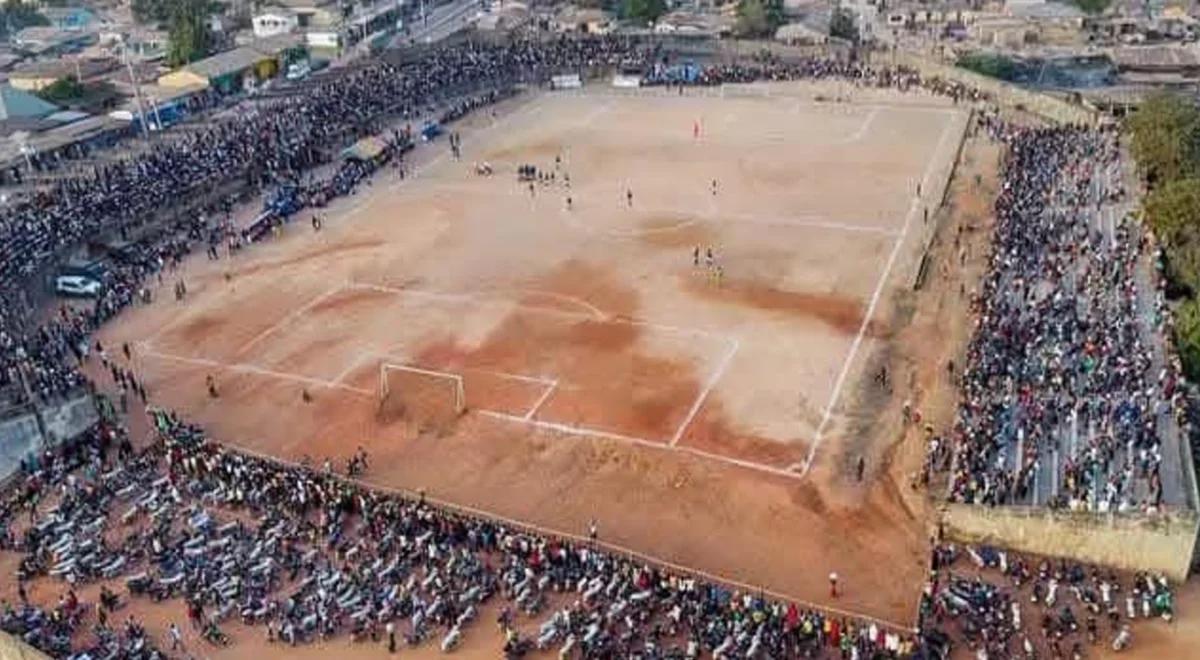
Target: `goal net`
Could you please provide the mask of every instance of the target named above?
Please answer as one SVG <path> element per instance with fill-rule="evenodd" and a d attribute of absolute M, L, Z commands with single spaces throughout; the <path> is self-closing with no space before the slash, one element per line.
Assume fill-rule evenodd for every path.
<path fill-rule="evenodd" d="M 402 364 L 382 363 L 380 367 L 379 408 L 377 416 L 381 422 L 405 421 L 416 424 L 421 429 L 449 424 L 466 410 L 465 393 L 462 376 L 458 374 L 420 368 Z"/>

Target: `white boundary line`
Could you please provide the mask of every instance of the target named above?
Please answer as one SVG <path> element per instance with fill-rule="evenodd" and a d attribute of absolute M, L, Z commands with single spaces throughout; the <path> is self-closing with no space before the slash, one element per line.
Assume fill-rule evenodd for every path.
<path fill-rule="evenodd" d="M 621 316 L 609 316 L 599 319 L 589 314 L 523 304 L 509 300 L 499 299 L 497 303 L 508 304 L 518 309 L 548 316 L 581 321 L 604 322 L 642 327 L 678 334 L 704 337 L 724 341 L 733 340 L 731 336 L 706 330 L 657 323 Z M 402 296 L 408 296 L 463 303 L 476 303 L 485 298 L 484 293 L 457 293 L 435 292 L 400 288 L 365 282 L 351 282 L 346 287 L 353 289 L 365 289 Z"/>
<path fill-rule="evenodd" d="M 722 212 L 713 204 L 712 195 L 705 193 L 707 201 L 703 208 L 691 210 L 676 207 L 637 206 L 635 210 L 640 213 L 650 215 L 682 215 L 691 217 L 673 224 L 633 230 L 607 229 L 596 227 L 578 219 L 580 213 L 587 214 L 588 206 L 576 203 L 574 210 L 560 209 L 560 214 L 566 221 L 567 225 L 591 235 L 613 239 L 629 239 L 672 232 L 703 223 L 729 223 L 778 228 L 819 229 L 842 232 L 872 234 L 889 237 L 896 237 L 901 233 L 897 229 L 831 220 L 824 216 L 813 215 L 777 216 L 748 212 Z M 446 191 L 492 197 L 501 194 L 511 197 L 517 196 L 512 190 L 507 188 L 499 193 L 471 182 L 430 182 L 427 187 L 431 192 Z M 758 197 L 786 197 L 789 195 L 777 193 Z M 625 205 L 622 197 L 621 211 L 625 211 Z M 556 187 L 551 193 L 559 191 Z"/>
<path fill-rule="evenodd" d="M 676 446 L 699 411 L 702 407 L 711 391 L 723 375 L 740 347 L 740 340 L 734 338 L 725 354 L 722 358 L 706 383 L 702 391 L 698 394 L 686 416 L 677 429 L 669 443 L 672 448 Z"/>
<path fill-rule="evenodd" d="M 541 407 L 558 388 L 558 382 L 556 379 L 552 384 L 548 386 L 539 398 L 527 412 L 523 418 L 527 421 L 532 420 L 534 416 Z"/>
<path fill-rule="evenodd" d="M 503 421 L 520 424 L 569 436 L 612 440 L 658 451 L 687 454 L 703 459 L 792 479 L 799 479 L 803 476 L 792 470 L 725 456 L 686 446 L 681 447 L 643 438 L 560 423 L 525 418 L 520 416 L 488 410 L 476 410 L 480 415 Z"/>
<path fill-rule="evenodd" d="M 253 346 L 279 329 L 289 324 L 325 300 L 339 293 L 344 289 L 344 284 L 332 288 L 327 291 L 312 298 L 307 303 L 291 312 L 255 336 L 236 350 L 235 355 L 242 355 Z"/>
<path fill-rule="evenodd" d="M 153 358 L 216 369 L 242 372 L 284 380 L 289 380 L 315 386 L 325 387 L 367 395 L 373 394 L 370 390 L 345 385 L 337 382 L 308 377 L 292 373 L 281 372 L 245 363 L 224 363 L 209 359 L 183 356 L 151 350 L 140 350 L 140 355 Z"/>
<path fill-rule="evenodd" d="M 831 144 L 843 145 L 856 143 L 862 140 L 870 129 L 874 122 L 880 112 L 880 108 L 876 107 L 871 109 L 864 120 L 855 132 L 849 136 L 840 140 L 835 141 Z"/>
<path fill-rule="evenodd" d="M 800 112 L 804 110 L 825 111 L 829 114 L 847 115 L 853 114 L 852 110 L 872 109 L 906 111 L 917 111 L 944 114 L 953 114 L 961 111 L 957 107 L 938 102 L 938 97 L 928 97 L 929 102 L 907 102 L 863 101 L 852 98 L 848 103 L 833 101 L 818 101 L 807 93 L 725 94 L 726 87 L 733 89 L 743 89 L 740 82 L 707 87 L 692 87 L 685 94 L 654 92 L 665 88 L 661 86 L 643 87 L 622 92 L 614 91 L 605 87 L 585 87 L 574 92 L 560 92 L 557 96 L 627 99 L 667 99 L 690 100 L 721 98 L 727 100 L 736 100 L 766 98 L 791 99 L 795 101 L 794 112 Z M 803 83 L 803 81 L 783 81 L 781 85 Z M 716 90 L 720 93 L 708 93 L 704 90 Z"/>
<path fill-rule="evenodd" d="M 638 207 L 637 212 L 649 214 L 684 214 L 692 217 L 671 225 L 634 230 L 615 230 L 598 228 L 578 220 L 576 212 L 563 210 L 560 214 L 566 218 L 566 224 L 590 235 L 613 239 L 630 239 L 676 231 L 702 223 L 731 222 L 735 224 L 781 228 L 815 229 L 872 234 L 891 237 L 899 236 L 899 232 L 893 229 L 833 221 L 817 216 L 796 216 L 791 218 L 750 213 L 723 212 L 715 210 L 709 194 L 709 201 L 704 209 L 682 211 L 678 208 Z"/>
<path fill-rule="evenodd" d="M 830 422 L 855 357 L 861 345 L 890 275 L 913 222 L 923 205 L 923 197 L 914 195 L 901 232 L 894 241 L 893 248 L 878 280 L 859 328 L 833 387 L 831 394 L 800 474 L 805 477 L 811 468 Z M 921 181 L 922 190 L 927 194 L 933 192 L 929 185 L 930 179 L 940 161 L 938 157 L 942 151 L 945 140 L 951 134 L 950 127 L 957 125 L 957 121 L 949 121 L 944 126 L 939 139 L 930 157 Z"/>

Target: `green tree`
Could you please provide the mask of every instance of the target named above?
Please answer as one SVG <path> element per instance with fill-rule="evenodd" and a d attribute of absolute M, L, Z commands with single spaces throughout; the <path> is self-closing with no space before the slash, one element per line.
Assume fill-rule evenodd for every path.
<path fill-rule="evenodd" d="M 46 100 L 52 102 L 63 102 L 80 99 L 84 96 L 85 90 L 84 86 L 73 76 L 68 76 L 58 79 L 49 85 L 39 90 L 36 95 Z"/>
<path fill-rule="evenodd" d="M 1190 176 L 1197 171 L 1200 139 L 1200 111 L 1195 104 L 1182 97 L 1167 93 L 1160 93 L 1148 98 L 1126 122 L 1131 135 L 1130 147 L 1144 176 L 1152 186 Z"/>
<path fill-rule="evenodd" d="M 1188 299 L 1176 308 L 1174 332 L 1176 343 L 1186 376 L 1194 382 L 1200 379 L 1200 303 L 1195 299 Z"/>
<path fill-rule="evenodd" d="M 999 54 L 981 53 L 969 53 L 962 56 L 956 61 L 956 65 L 983 75 L 1003 80 L 1012 80 L 1016 77 L 1017 65 L 1013 59 Z"/>
<path fill-rule="evenodd" d="M 212 40 L 208 22 L 211 6 L 206 0 L 175 0 L 171 15 L 167 58 L 169 66 L 181 66 L 202 58 L 209 52 Z"/>
<path fill-rule="evenodd" d="M 632 21 L 640 25 L 646 25 L 656 20 L 667 11 L 666 0 L 622 0 L 620 14 L 623 19 Z"/>
<path fill-rule="evenodd" d="M 21 2 L 5 2 L 0 8 L 0 36 L 6 37 L 27 27 L 46 26 L 50 24 L 49 20 L 43 15 L 37 12 L 32 5 Z"/>
<path fill-rule="evenodd" d="M 1074 0 L 1075 4 L 1083 11 L 1091 15 L 1099 15 L 1105 12 L 1111 4 L 1111 0 Z"/>
<path fill-rule="evenodd" d="M 756 37 L 765 37 L 770 36 L 785 22 L 782 0 L 740 0 L 737 7 L 737 31 L 741 36 Z"/>
<path fill-rule="evenodd" d="M 136 21 L 143 24 L 165 25 L 170 21 L 172 8 L 175 3 L 170 0 L 131 0 L 131 11 Z"/>
<path fill-rule="evenodd" d="M 1143 201 L 1143 206 L 1147 220 L 1158 236 L 1168 245 L 1180 242 L 1188 228 L 1200 224 L 1200 179 L 1189 178 L 1170 181 L 1150 192 Z"/>
<path fill-rule="evenodd" d="M 852 11 L 839 5 L 835 5 L 832 12 L 830 20 L 830 35 L 857 44 L 860 38 L 856 17 Z"/>

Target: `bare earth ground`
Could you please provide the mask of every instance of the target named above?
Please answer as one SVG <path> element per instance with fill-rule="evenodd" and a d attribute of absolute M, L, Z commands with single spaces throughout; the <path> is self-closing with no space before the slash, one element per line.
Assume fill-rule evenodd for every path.
<path fill-rule="evenodd" d="M 422 148 L 438 157 L 403 183 L 388 173 L 329 211 L 324 231 L 314 234 L 305 220 L 288 227 L 282 239 L 215 263 L 197 257 L 184 267 L 189 299 L 177 304 L 163 287 L 156 303 L 130 311 L 102 331 L 101 342 L 135 344 L 135 369 L 148 385 L 152 403 L 178 409 L 224 442 L 291 459 L 332 456 L 339 463 L 362 443 L 373 456 L 368 482 L 409 489 L 555 530 L 578 534 L 595 517 L 604 541 L 799 598 L 910 625 L 924 572 L 926 531 L 882 466 L 884 449 L 848 440 L 862 429 L 862 407 L 888 404 L 868 399 L 865 371 L 893 342 L 898 314 L 929 226 L 923 209 L 937 206 L 965 121 L 965 113 L 932 102 L 814 103 L 807 85 L 781 85 L 768 96 L 579 95 L 526 98 L 463 123 L 464 161 L 443 158 L 442 144 Z M 469 411 L 455 423 L 432 431 L 376 417 L 382 363 L 409 365 L 462 377 Z M 516 182 L 515 167 L 526 162 L 553 171 L 555 155 L 562 161 L 555 183 L 531 191 Z M 843 468 L 860 453 L 869 456 L 877 488 L 856 485 Z M 691 261 L 694 246 L 714 247 L 722 281 Z M 448 392 L 449 378 L 403 378 L 396 386 Z M 825 576 L 831 570 L 841 574 L 846 594 L 829 600 Z M 485 160 L 497 170 L 493 177 L 475 177 L 471 163 Z M 221 398 L 209 399 L 203 388 L 209 373 L 219 382 Z"/>

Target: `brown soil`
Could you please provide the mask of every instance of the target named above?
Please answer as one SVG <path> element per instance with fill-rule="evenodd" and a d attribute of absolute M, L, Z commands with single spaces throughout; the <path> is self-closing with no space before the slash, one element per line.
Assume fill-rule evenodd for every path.
<path fill-rule="evenodd" d="M 679 446 L 688 447 L 720 455 L 784 469 L 801 462 L 807 455 L 807 442 L 799 439 L 789 442 L 781 442 L 740 432 L 731 428 L 718 402 L 708 400 L 699 411 L 686 432 L 680 439 Z"/>
<path fill-rule="evenodd" d="M 860 328 L 866 310 L 862 302 L 838 296 L 796 291 L 786 291 L 755 282 L 726 279 L 718 286 L 711 286 L 707 280 L 689 277 L 682 279 L 682 289 L 691 294 L 725 304 L 765 311 L 783 313 L 793 317 L 810 318 L 847 335 L 856 335 Z M 883 324 L 873 321 L 867 326 L 867 336 L 876 337 L 882 332 Z"/>
<path fill-rule="evenodd" d="M 807 151 L 797 146 L 824 137 L 822 123 L 787 99 L 721 102 L 721 112 L 758 113 L 725 138 L 716 118 L 699 144 L 689 138 L 692 118 L 715 101 L 639 99 L 612 107 L 648 117 L 635 136 L 578 124 L 577 116 L 599 106 L 593 99 L 539 97 L 554 110 L 517 116 L 505 131 L 462 131 L 473 155 L 510 149 L 515 162 L 537 162 L 569 142 L 573 190 L 595 210 L 576 225 L 564 221 L 560 206 L 513 193 L 513 183 L 467 175 L 464 164 L 445 161 L 395 186 L 382 177 L 369 194 L 332 204 L 324 230 L 315 234 L 300 222 L 277 239 L 217 263 L 195 258 L 185 266 L 191 296 L 183 305 L 162 301 L 130 311 L 102 331 L 104 344 L 136 341 L 163 330 L 159 350 L 185 359 L 138 356 L 133 366 L 150 387 L 152 403 L 178 409 L 222 442 L 292 459 L 333 457 L 339 465 L 361 442 L 373 456 L 368 483 L 425 490 L 432 496 L 556 530 L 579 533 L 595 518 L 603 540 L 800 599 L 907 623 L 912 619 L 926 556 L 924 524 L 904 506 L 889 475 L 873 471 L 871 485 L 859 487 L 824 469 L 824 454 L 806 482 L 664 447 L 553 432 L 468 412 L 452 429 L 427 434 L 376 422 L 378 361 L 351 362 L 365 350 L 464 375 L 469 407 L 523 416 L 546 391 L 544 384 L 505 380 L 496 371 L 559 382 L 534 419 L 663 441 L 671 438 L 735 337 L 742 345 L 681 443 L 721 455 L 791 464 L 808 445 L 794 402 L 824 401 L 861 319 L 890 242 L 862 233 L 717 222 L 657 232 L 668 221 L 639 209 L 717 205 L 728 217 L 822 215 L 836 221 L 893 227 L 896 206 L 907 206 L 914 168 L 924 168 L 948 120 L 944 113 L 884 111 L 854 149 Z M 820 176 L 819 184 L 802 190 L 739 178 L 735 160 L 746 151 L 740 140 L 760 120 L 773 122 L 781 140 L 772 153 Z M 732 259 L 725 290 L 680 292 L 679 265 L 692 244 L 713 244 Z M 387 284 L 419 291 L 471 294 L 446 301 L 346 288 L 293 318 L 289 315 L 346 281 Z M 864 159 L 881 162 L 872 200 L 855 199 L 852 172 Z M 176 330 L 193 315 L 229 321 L 200 345 Z M 259 367 L 235 369 L 194 360 L 232 361 L 229 353 L 272 327 L 277 328 L 239 360 Z M 621 176 L 637 182 L 637 209 L 626 209 L 620 196 Z M 829 599 L 825 577 L 833 569 L 843 576 L 844 596 Z M 870 344 L 887 344 L 893 331 L 883 322 L 871 326 Z M 203 390 L 207 372 L 219 378 L 222 397 L 210 400 Z M 713 201 L 706 185 L 719 177 L 721 196 Z M 830 457 L 843 450 L 843 438 L 829 438 Z M 921 149 L 897 150 L 895 134 Z M 834 126 L 852 134 L 860 122 L 840 122 Z"/>

